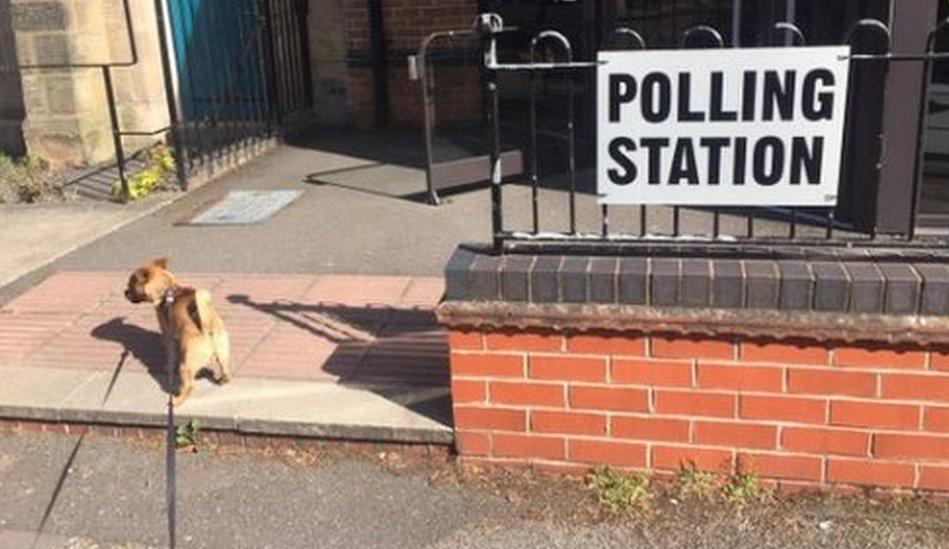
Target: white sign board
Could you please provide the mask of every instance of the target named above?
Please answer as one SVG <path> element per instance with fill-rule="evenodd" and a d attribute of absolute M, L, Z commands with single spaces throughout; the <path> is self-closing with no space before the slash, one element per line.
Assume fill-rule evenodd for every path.
<path fill-rule="evenodd" d="M 597 118 L 598 122 L 597 169 L 598 193 L 602 204 L 660 204 L 742 206 L 834 206 L 837 199 L 848 85 L 849 46 L 816 47 L 632 51 L 600 52 L 597 79 Z"/>

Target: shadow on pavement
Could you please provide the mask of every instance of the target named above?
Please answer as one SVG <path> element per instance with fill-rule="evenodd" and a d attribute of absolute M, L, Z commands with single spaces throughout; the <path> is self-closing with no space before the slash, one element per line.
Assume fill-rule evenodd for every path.
<path fill-rule="evenodd" d="M 123 353 L 130 353 L 137 361 L 145 366 L 149 374 L 165 393 L 172 393 L 176 388 L 175 380 L 169 379 L 165 369 L 165 353 L 160 333 L 128 323 L 124 317 L 116 317 L 93 328 L 89 334 L 98 339 L 115 342 L 123 346 Z"/>
<path fill-rule="evenodd" d="M 273 316 L 281 323 L 295 327 L 325 341 L 332 350 L 324 360 L 313 365 L 314 370 L 319 370 L 338 378 L 338 384 L 367 389 L 413 411 L 445 424 L 451 424 L 450 397 L 445 389 L 448 385 L 448 343 L 443 331 L 437 324 L 432 310 L 399 308 L 388 306 L 364 307 L 325 302 L 304 303 L 293 301 L 256 301 L 244 294 L 233 294 L 226 297 L 230 303 L 247 307 Z"/>

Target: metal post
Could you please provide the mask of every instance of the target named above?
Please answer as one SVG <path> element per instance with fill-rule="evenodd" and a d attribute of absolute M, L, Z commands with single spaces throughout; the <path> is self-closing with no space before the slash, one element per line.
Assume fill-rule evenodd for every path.
<path fill-rule="evenodd" d="M 576 220 L 576 175 L 575 146 L 575 116 L 574 112 L 575 108 L 573 74 L 569 72 L 566 74 L 567 80 L 568 91 L 567 122 L 566 127 L 568 134 L 568 164 L 570 188 L 570 202 L 569 206 L 570 226 L 571 233 L 577 235 Z M 572 62 L 572 54 L 568 51 L 568 62 Z"/>
<path fill-rule="evenodd" d="M 126 203 L 131 199 L 125 168 L 125 159 L 116 106 L 113 85 L 111 77 L 111 71 L 109 66 L 103 66 L 102 71 L 110 120 L 110 124 L 117 165 L 118 172 L 122 190 L 122 202 Z"/>
<path fill-rule="evenodd" d="M 622 38 L 631 41 L 636 49 L 646 49 L 645 39 L 636 31 L 627 27 L 617 27 L 612 32 L 610 45 L 618 46 L 617 41 Z M 640 216 L 639 221 L 640 230 L 639 231 L 640 237 L 646 236 L 647 230 L 647 207 L 640 204 L 639 209 Z M 607 205 L 602 205 L 602 212 L 603 219 L 602 233 L 604 237 L 608 237 L 609 227 L 609 210 Z"/>
<path fill-rule="evenodd" d="M 484 62 L 487 74 L 486 87 L 489 98 L 489 123 L 491 130 L 491 148 L 490 153 L 493 244 L 496 252 L 500 254 L 503 243 L 502 238 L 503 225 L 502 210 L 502 176 L 500 146 L 499 104 L 498 72 L 492 68 L 497 61 L 497 40 L 492 28 L 485 33 L 487 43 L 484 54 Z"/>
<path fill-rule="evenodd" d="M 169 119 L 171 141 L 175 156 L 176 173 L 179 185 L 182 190 L 187 190 L 187 172 L 185 166 L 185 156 L 180 131 L 180 124 L 179 111 L 177 105 L 177 95 L 173 80 L 172 69 L 169 52 L 168 43 L 169 36 L 165 22 L 165 8 L 163 0 L 155 0 L 155 8 L 159 39 L 159 45 L 167 108 Z"/>
<path fill-rule="evenodd" d="M 543 40 L 551 40 L 559 44 L 564 51 L 567 65 L 573 63 L 572 48 L 568 39 L 562 33 L 552 30 L 546 30 L 537 34 L 533 39 L 530 45 L 531 79 L 531 123 L 533 155 L 532 164 L 532 175 L 534 195 L 534 208 L 537 208 L 536 186 L 537 172 L 536 149 L 536 93 L 534 76 L 537 64 L 535 56 L 537 47 Z M 573 74 L 567 71 L 567 102 L 565 127 L 567 132 L 568 147 L 569 199 L 569 221 L 571 234 L 577 234 L 576 225 L 576 181 L 574 91 Z M 535 212 L 535 233 L 537 216 Z"/>
<path fill-rule="evenodd" d="M 427 53 L 428 47 L 438 34 L 433 34 L 423 40 L 416 58 L 417 68 L 422 91 L 424 132 L 426 151 L 426 183 L 428 194 L 428 200 L 431 205 L 438 205 L 440 201 L 432 177 L 432 167 L 434 163 L 434 154 L 433 150 L 435 106 L 434 83 L 433 75 L 429 75 Z"/>
<path fill-rule="evenodd" d="M 741 24 L 742 4 L 742 0 L 733 0 L 732 17 L 732 46 L 735 48 L 741 47 Z"/>
<path fill-rule="evenodd" d="M 534 235 L 539 234 L 539 222 L 538 191 L 539 180 L 538 165 L 538 145 L 536 101 L 536 70 L 531 70 L 529 74 L 529 131 L 530 135 L 531 187 L 533 230 Z"/>
<path fill-rule="evenodd" d="M 786 6 L 785 21 L 794 24 L 796 21 L 796 0 L 786 0 Z M 793 45 L 793 36 L 786 36 L 785 38 L 784 45 L 788 46 Z"/>

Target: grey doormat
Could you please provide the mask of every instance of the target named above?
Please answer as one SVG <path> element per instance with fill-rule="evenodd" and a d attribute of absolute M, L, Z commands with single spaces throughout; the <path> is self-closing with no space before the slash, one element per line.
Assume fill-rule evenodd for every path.
<path fill-rule="evenodd" d="M 302 195 L 302 191 L 296 190 L 284 190 L 268 191 L 253 190 L 249 191 L 231 191 L 220 201 L 191 220 L 188 224 L 195 225 L 230 225 L 258 223 L 270 217 Z"/>

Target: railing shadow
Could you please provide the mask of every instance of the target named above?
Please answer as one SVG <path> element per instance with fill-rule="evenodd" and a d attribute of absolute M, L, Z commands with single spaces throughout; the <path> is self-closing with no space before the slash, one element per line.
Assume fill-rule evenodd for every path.
<path fill-rule="evenodd" d="M 449 384 L 447 339 L 435 320 L 432 310 L 400 308 L 389 306 L 353 306 L 329 302 L 257 301 L 244 294 L 233 294 L 226 297 L 228 302 L 273 316 L 278 322 L 301 329 L 334 345 L 331 355 L 312 367 L 337 378 L 339 384 L 364 388 L 425 416 L 450 425 L 451 409 L 449 394 L 444 389 Z"/>

